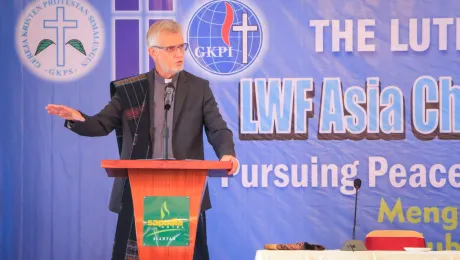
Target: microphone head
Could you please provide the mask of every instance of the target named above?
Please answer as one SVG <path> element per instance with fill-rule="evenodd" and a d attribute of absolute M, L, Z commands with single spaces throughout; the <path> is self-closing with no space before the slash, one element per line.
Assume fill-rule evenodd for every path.
<path fill-rule="evenodd" d="M 168 110 L 170 109 L 174 99 L 174 95 L 175 89 L 173 84 L 172 83 L 168 83 L 165 87 L 164 100 L 165 98 L 164 103 L 165 101 L 164 107 L 167 111 Z"/>
<path fill-rule="evenodd" d="M 175 88 L 173 84 L 172 83 L 168 83 L 165 87 L 165 93 L 170 93 L 175 91 Z"/>
<path fill-rule="evenodd" d="M 354 180 L 354 186 L 357 190 L 361 187 L 361 183 L 362 183 L 360 179 L 358 178 Z"/>

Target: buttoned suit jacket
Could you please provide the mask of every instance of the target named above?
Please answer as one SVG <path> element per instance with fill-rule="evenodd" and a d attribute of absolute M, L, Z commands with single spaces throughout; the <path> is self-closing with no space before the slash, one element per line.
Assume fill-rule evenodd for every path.
<path fill-rule="evenodd" d="M 234 148 L 233 135 L 222 117 L 208 81 L 183 70 L 179 74 L 174 101 L 174 109 L 172 129 L 172 150 L 174 158 L 179 160 L 188 159 L 204 160 L 203 130 L 206 134 L 207 138 L 219 159 L 224 155 L 236 156 Z M 137 82 L 136 79 L 143 78 L 150 84 L 150 90 L 154 82 L 155 72 L 152 70 L 147 73 L 130 78 L 111 82 L 111 100 L 100 112 L 92 116 L 81 113 L 85 120 L 84 122 L 65 121 L 65 126 L 78 135 L 92 137 L 109 135 L 114 129 L 116 133 L 121 159 L 147 159 L 152 155 L 151 149 L 145 153 L 145 158 L 140 154 L 133 158 L 133 139 L 137 139 L 137 134 L 142 137 L 142 133 L 146 133 L 146 138 L 140 138 L 137 142 L 151 142 L 154 131 L 151 120 L 154 114 L 153 99 L 153 93 L 150 93 L 149 88 L 140 84 L 133 84 L 118 88 L 116 86 L 124 82 Z M 122 196 L 126 178 L 115 178 L 110 199 L 109 207 L 110 211 L 120 213 L 122 205 Z M 208 186 L 206 184 L 201 206 L 201 212 L 211 208 Z M 137 94 L 134 99 L 131 94 L 131 100 L 127 101 L 125 93 L 127 89 Z M 148 99 L 148 111 L 142 110 L 143 100 Z M 138 117 L 142 111 L 150 116 L 143 118 Z M 143 120 L 134 127 L 132 122 L 139 119 Z"/>

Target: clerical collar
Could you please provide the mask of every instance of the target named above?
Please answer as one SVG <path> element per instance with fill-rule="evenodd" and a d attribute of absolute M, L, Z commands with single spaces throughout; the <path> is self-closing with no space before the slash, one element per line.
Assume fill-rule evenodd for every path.
<path fill-rule="evenodd" d="M 158 74 L 156 70 L 155 71 L 155 81 L 159 83 L 164 83 L 166 84 L 171 82 L 175 85 L 176 85 L 179 73 L 177 73 L 170 79 L 166 79 Z"/>

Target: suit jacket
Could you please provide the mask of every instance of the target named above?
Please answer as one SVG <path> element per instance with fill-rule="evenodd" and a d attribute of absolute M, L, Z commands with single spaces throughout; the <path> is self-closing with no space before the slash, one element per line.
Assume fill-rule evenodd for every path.
<path fill-rule="evenodd" d="M 172 151 L 175 159 L 193 159 L 204 160 L 203 129 L 218 158 L 224 155 L 235 155 L 233 135 L 220 113 L 208 81 L 182 70 L 179 75 L 177 90 L 175 94 L 172 130 Z M 104 136 L 116 130 L 121 152 L 120 159 L 144 159 L 150 157 L 152 152 L 133 157 L 133 138 L 141 137 L 135 142 L 151 142 L 153 136 L 151 119 L 153 114 L 153 93 L 149 93 L 147 84 L 154 84 L 154 70 L 147 73 L 130 78 L 111 82 L 111 86 L 124 85 L 119 83 L 131 82 L 128 88 L 120 88 L 112 93 L 112 99 L 99 113 L 91 117 L 82 112 L 85 122 L 71 122 L 66 120 L 65 125 L 74 132 L 82 136 Z M 109 205 L 110 210 L 117 213 L 121 212 L 121 199 L 126 178 L 115 178 Z M 201 212 L 211 208 L 208 186 L 206 185 L 201 207 Z M 142 118 L 136 117 L 141 110 L 145 116 L 138 125 L 133 123 Z M 125 93 L 128 89 L 137 96 L 131 99 Z M 144 79 L 145 84 L 133 84 L 140 77 Z M 148 109 L 143 109 L 145 104 L 149 104 Z M 138 100 L 136 104 L 132 104 L 132 100 Z"/>

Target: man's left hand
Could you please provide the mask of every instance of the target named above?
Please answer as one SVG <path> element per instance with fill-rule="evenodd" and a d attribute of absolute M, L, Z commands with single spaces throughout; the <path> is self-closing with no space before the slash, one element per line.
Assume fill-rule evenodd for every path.
<path fill-rule="evenodd" d="M 219 160 L 222 161 L 231 161 L 232 163 L 232 168 L 228 173 L 228 175 L 232 175 L 236 172 L 239 167 L 239 162 L 234 156 L 230 155 L 225 155 Z"/>

